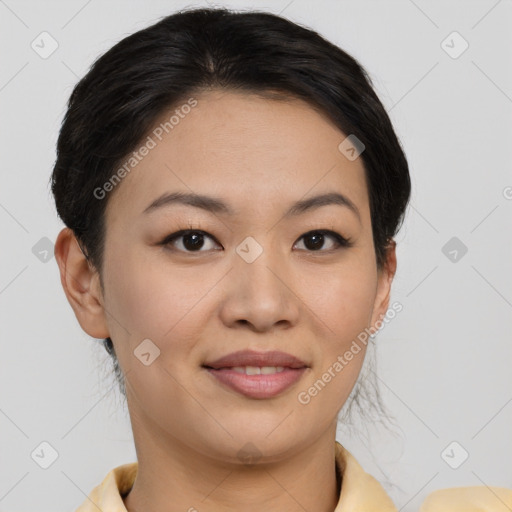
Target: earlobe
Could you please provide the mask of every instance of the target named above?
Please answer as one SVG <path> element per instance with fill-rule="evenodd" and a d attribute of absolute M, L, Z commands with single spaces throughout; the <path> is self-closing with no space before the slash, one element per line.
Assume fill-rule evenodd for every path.
<path fill-rule="evenodd" d="M 61 283 L 68 300 L 82 329 L 91 336 L 99 339 L 108 337 L 109 333 L 106 323 L 102 297 L 99 282 L 99 275 L 85 257 L 72 230 L 68 228 L 63 228 L 57 237 L 55 245 L 55 257 L 59 267 Z"/>

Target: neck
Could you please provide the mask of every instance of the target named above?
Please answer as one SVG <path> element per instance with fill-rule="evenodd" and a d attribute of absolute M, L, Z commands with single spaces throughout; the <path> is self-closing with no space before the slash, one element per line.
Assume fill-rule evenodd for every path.
<path fill-rule="evenodd" d="M 142 439 L 138 438 L 134 427 L 134 435 L 138 458 L 138 471 L 133 487 L 124 500 L 128 512 L 140 512 L 147 510 L 202 512 L 224 512 L 236 510 L 247 512 L 285 510 L 290 512 L 310 510 L 317 512 L 333 512 L 338 502 L 342 476 L 337 474 L 335 463 L 335 445 L 336 423 L 324 435 L 311 445 L 297 450 L 291 455 L 276 462 L 261 462 L 250 465 L 227 463 L 204 455 L 173 439 L 162 442 L 162 433 Z"/>

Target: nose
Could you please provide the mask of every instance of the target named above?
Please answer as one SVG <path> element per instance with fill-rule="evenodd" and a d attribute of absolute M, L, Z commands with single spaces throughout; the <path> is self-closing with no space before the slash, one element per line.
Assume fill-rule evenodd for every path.
<path fill-rule="evenodd" d="M 225 288 L 225 296 L 221 306 L 220 315 L 224 324 L 229 327 L 248 327 L 255 332 L 263 332 L 275 329 L 284 329 L 289 328 L 297 323 L 300 316 L 301 306 L 301 301 L 298 296 L 297 289 L 300 285 L 299 276 L 295 275 L 284 255 L 279 255 L 269 250 L 263 250 L 259 256 L 250 263 L 235 253 L 233 259 L 233 267 L 229 274 L 229 283 Z"/>

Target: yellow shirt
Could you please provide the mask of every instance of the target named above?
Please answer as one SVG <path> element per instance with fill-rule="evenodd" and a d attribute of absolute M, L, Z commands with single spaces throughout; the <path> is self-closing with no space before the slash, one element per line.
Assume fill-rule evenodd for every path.
<path fill-rule="evenodd" d="M 343 447 L 340 443 L 336 442 L 336 463 L 342 476 L 342 483 L 340 497 L 334 512 L 399 512 L 379 482 L 371 474 L 366 473 L 351 453 Z M 512 508 L 512 489 L 498 487 L 472 486 L 441 489 L 433 492 L 425 499 L 418 512 L 510 512 Z M 116 467 L 109 472 L 101 483 L 92 490 L 89 496 L 74 512 L 127 512 L 121 496 L 128 493 L 134 482 L 137 473 L 138 463 L 134 462 Z"/>

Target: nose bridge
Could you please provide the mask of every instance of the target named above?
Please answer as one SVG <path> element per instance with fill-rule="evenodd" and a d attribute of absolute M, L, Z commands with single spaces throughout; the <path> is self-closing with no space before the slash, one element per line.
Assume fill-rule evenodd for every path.
<path fill-rule="evenodd" d="M 251 236 L 246 237 L 235 249 L 232 273 L 232 284 L 229 288 L 230 292 L 224 304 L 223 311 L 224 321 L 230 324 L 241 321 L 251 324 L 258 330 L 266 330 L 276 323 L 285 321 L 291 324 L 295 323 L 298 317 L 298 306 L 294 295 L 285 283 L 290 279 L 286 270 L 286 256 L 277 249 L 273 250 L 268 247 L 273 236 L 257 235 L 260 241 Z"/>
<path fill-rule="evenodd" d="M 245 288 L 250 289 L 252 293 L 257 293 L 261 288 L 267 293 L 272 292 L 272 294 L 279 293 L 282 285 L 280 281 L 274 274 L 278 269 L 283 267 L 283 262 L 281 262 L 277 248 L 272 248 L 271 243 L 272 236 L 267 234 L 267 236 L 261 235 L 258 236 L 259 242 L 255 237 L 251 236 L 246 237 L 236 248 L 237 257 L 234 262 L 236 272 L 239 273 L 239 284 Z"/>

